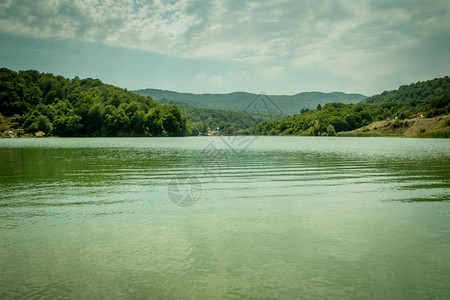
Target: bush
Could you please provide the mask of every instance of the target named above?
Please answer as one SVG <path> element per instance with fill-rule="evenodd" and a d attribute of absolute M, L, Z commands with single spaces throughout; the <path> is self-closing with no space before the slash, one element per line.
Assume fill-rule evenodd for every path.
<path fill-rule="evenodd" d="M 19 137 L 19 138 L 24 134 L 23 130 L 20 129 L 15 132 L 17 137 Z"/>
<path fill-rule="evenodd" d="M 36 126 L 35 126 L 38 131 L 42 131 L 46 133 L 47 136 L 51 131 L 52 129 L 52 125 L 49 120 L 46 116 L 40 115 L 37 120 L 36 122 Z"/>
<path fill-rule="evenodd" d="M 436 131 L 427 133 L 426 136 L 430 138 L 450 138 L 450 130 L 445 130 L 447 131 Z"/>
<path fill-rule="evenodd" d="M 396 121 L 392 123 L 392 127 L 395 128 L 399 128 L 405 125 L 404 124 L 402 121 L 398 120 L 396 120 Z"/>
<path fill-rule="evenodd" d="M 337 133 L 337 136 L 342 137 L 378 137 L 387 136 L 382 134 L 374 132 L 364 132 L 358 131 L 360 132 L 341 132 Z"/>

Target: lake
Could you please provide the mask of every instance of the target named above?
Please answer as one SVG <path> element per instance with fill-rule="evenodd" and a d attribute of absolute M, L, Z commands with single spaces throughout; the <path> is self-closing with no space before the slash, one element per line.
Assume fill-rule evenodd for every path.
<path fill-rule="evenodd" d="M 184 138 L 68 138 L 0 139 L 0 299 L 76 298 L 229 299 L 251 298 L 442 299 L 450 295 L 450 141 L 433 139 L 300 137 L 188 137 Z"/>

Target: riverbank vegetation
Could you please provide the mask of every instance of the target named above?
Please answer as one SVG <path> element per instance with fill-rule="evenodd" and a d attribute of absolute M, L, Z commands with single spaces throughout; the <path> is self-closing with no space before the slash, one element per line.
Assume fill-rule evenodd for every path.
<path fill-rule="evenodd" d="M 0 71 L 0 129 L 3 136 L 40 136 L 44 135 L 65 136 L 155 136 L 220 135 L 295 135 L 318 136 L 383 136 L 390 135 L 401 136 L 448 137 L 450 124 L 447 117 L 450 113 L 450 80 L 448 76 L 405 86 L 370 97 L 356 104 L 330 103 L 318 104 L 316 109 L 302 108 L 299 114 L 271 120 L 260 115 L 242 112 L 193 107 L 183 102 L 163 99 L 158 103 L 147 97 L 104 83 L 97 79 L 69 79 L 32 70 L 16 72 L 2 67 Z M 423 121 L 440 116 L 445 117 L 429 121 Z"/>
<path fill-rule="evenodd" d="M 105 84 L 97 79 L 81 79 L 77 77 L 71 79 L 38 72 L 33 70 L 16 72 L 3 68 L 0 71 L 0 112 L 3 116 L 14 117 L 10 119 L 14 129 L 21 128 L 28 133 L 43 132 L 47 135 L 66 136 L 182 136 L 187 134 L 186 120 L 177 107 L 170 105 L 162 105 L 154 101 L 149 97 L 145 97 L 120 88 Z"/>

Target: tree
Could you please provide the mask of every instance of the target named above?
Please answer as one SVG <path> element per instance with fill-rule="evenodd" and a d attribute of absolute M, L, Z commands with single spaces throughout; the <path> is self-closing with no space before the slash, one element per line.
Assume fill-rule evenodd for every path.
<path fill-rule="evenodd" d="M 36 123 L 36 128 L 38 131 L 42 131 L 48 135 L 49 135 L 52 129 L 52 125 L 50 121 L 46 116 L 40 115 L 37 120 Z"/>
<path fill-rule="evenodd" d="M 336 117 L 331 121 L 330 125 L 332 125 L 336 132 L 346 131 L 348 126 L 347 125 L 346 121 L 341 118 L 337 117 Z"/>
<path fill-rule="evenodd" d="M 54 131 L 56 135 L 63 136 L 78 136 L 79 132 L 82 127 L 81 122 L 82 118 L 80 116 L 76 115 L 72 115 L 68 116 L 64 115 L 57 118 L 54 123 Z"/>
<path fill-rule="evenodd" d="M 145 129 L 144 125 L 145 121 L 145 115 L 144 111 L 140 110 L 138 110 L 134 112 L 130 120 L 130 127 L 131 131 L 135 134 L 141 135 L 144 134 Z"/>
<path fill-rule="evenodd" d="M 87 119 L 87 134 L 92 135 L 96 136 L 100 134 L 104 119 L 104 112 L 102 106 L 98 104 L 97 104 L 90 108 Z"/>
<path fill-rule="evenodd" d="M 327 135 L 330 136 L 335 136 L 336 134 L 335 127 L 334 129 L 333 125 L 329 124 L 331 125 L 328 125 L 327 130 Z"/>
<path fill-rule="evenodd" d="M 347 124 L 347 130 L 353 130 L 358 128 L 358 123 L 356 119 L 355 115 L 351 114 L 345 116 L 345 120 Z"/>
<path fill-rule="evenodd" d="M 25 116 L 25 120 L 23 124 L 23 127 L 28 130 L 34 132 L 38 130 L 37 127 L 37 121 L 40 114 L 36 109 L 29 114 Z"/>
<path fill-rule="evenodd" d="M 148 135 L 153 136 L 160 136 L 162 132 L 164 129 L 162 122 L 162 111 L 160 107 L 156 107 L 154 108 L 153 108 L 145 115 L 144 120 L 144 128 Z"/>
<path fill-rule="evenodd" d="M 180 111 L 175 107 L 168 107 L 165 111 L 162 120 L 163 127 L 167 132 L 169 136 L 182 136 L 186 134 L 186 119 L 182 116 Z"/>
<path fill-rule="evenodd" d="M 125 133 L 129 132 L 129 120 L 123 109 L 119 109 L 115 110 L 112 114 L 106 114 L 102 129 L 104 134 L 108 135 L 109 136 L 122 135 Z"/>
<path fill-rule="evenodd" d="M 139 106 L 139 104 L 135 101 L 133 101 L 129 103 L 123 103 L 118 107 L 123 109 L 128 117 L 131 118 L 134 113 L 140 109 Z"/>
<path fill-rule="evenodd" d="M 307 112 L 310 110 L 307 108 L 303 108 L 300 110 L 300 114 L 302 114 Z"/>

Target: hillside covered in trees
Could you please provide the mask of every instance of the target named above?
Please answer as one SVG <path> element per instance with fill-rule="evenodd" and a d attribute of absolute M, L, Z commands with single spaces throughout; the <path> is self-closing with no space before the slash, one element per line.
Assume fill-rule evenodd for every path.
<path fill-rule="evenodd" d="M 225 94 L 200 94 L 182 93 L 170 91 L 154 89 L 144 89 L 135 91 L 144 96 L 150 96 L 155 100 L 168 99 L 181 101 L 193 107 L 224 110 L 245 111 L 247 105 L 260 95 L 244 92 L 236 92 Z M 279 108 L 284 115 L 291 115 L 299 113 L 300 109 L 304 108 L 313 109 L 319 104 L 323 105 L 332 102 L 339 102 L 348 104 L 353 103 L 357 103 L 367 97 L 360 94 L 348 94 L 340 92 L 325 93 L 319 92 L 304 92 L 293 95 L 267 95 Z"/>
<path fill-rule="evenodd" d="M 48 135 L 67 136 L 182 136 L 187 134 L 186 120 L 177 107 L 168 105 L 162 105 L 154 101 L 149 97 L 145 97 L 114 86 L 104 84 L 99 79 L 80 79 L 76 77 L 72 79 L 46 74 L 33 70 L 16 72 L 2 67 L 0 71 L 0 114 L 7 117 L 12 117 L 18 126 L 30 132 L 41 131 Z"/>
<path fill-rule="evenodd" d="M 384 91 L 383 93 L 369 97 L 362 101 L 364 103 L 372 103 L 395 102 L 412 102 L 416 100 L 428 100 L 450 93 L 450 76 L 446 76 L 441 78 L 436 78 L 432 80 L 424 81 L 420 81 L 416 83 L 412 83 L 409 85 L 404 85 L 400 86 L 397 90 L 388 91 Z"/>
<path fill-rule="evenodd" d="M 429 118 L 450 113 L 450 100 L 449 77 L 445 77 L 424 82 L 420 82 L 409 86 L 403 86 L 396 90 L 371 97 L 357 104 L 329 103 L 322 106 L 320 105 L 314 110 L 303 109 L 300 114 L 295 115 L 271 122 L 263 122 L 256 126 L 254 133 L 262 135 L 336 135 L 337 132 L 350 131 L 366 126 L 373 122 L 384 120 L 408 118 L 417 114 L 423 115 L 425 118 Z"/>

